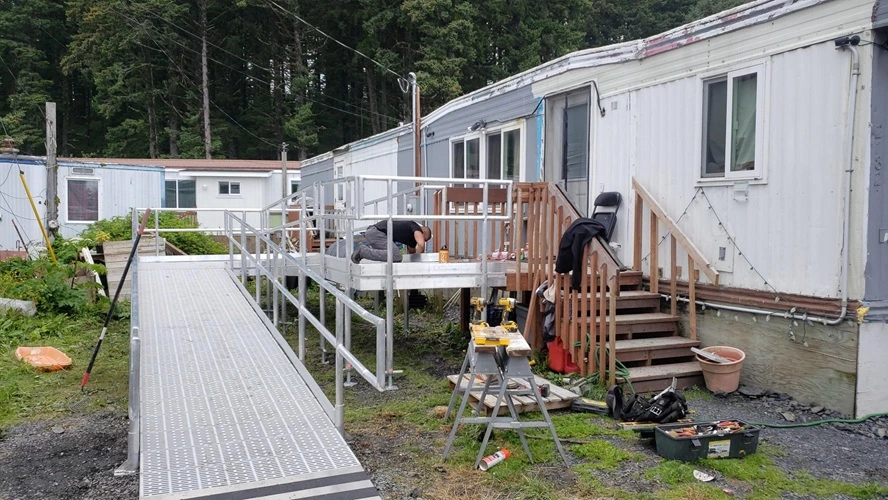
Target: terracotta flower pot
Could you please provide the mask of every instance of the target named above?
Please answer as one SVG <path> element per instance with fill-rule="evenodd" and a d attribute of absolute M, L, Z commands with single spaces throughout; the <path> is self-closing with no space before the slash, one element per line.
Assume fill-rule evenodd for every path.
<path fill-rule="evenodd" d="M 742 350 L 726 346 L 709 346 L 701 350 L 717 354 L 732 361 L 729 363 L 718 363 L 707 360 L 698 355 L 696 356 L 704 376 L 706 386 L 709 390 L 714 392 L 719 391 L 726 393 L 730 393 L 736 391 L 739 386 L 739 382 L 745 354 Z"/>

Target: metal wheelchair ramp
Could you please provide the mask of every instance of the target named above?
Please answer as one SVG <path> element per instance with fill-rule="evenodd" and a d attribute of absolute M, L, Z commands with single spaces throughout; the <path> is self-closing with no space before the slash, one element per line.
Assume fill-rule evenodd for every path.
<path fill-rule="evenodd" d="M 223 262 L 166 262 L 162 259 L 141 258 L 138 267 L 138 307 L 140 311 L 141 355 L 140 359 L 141 413 L 140 498 L 197 498 L 225 500 L 253 498 L 326 498 L 343 499 L 378 498 L 378 492 L 325 411 L 326 399 L 318 400 L 319 388 L 291 352 L 286 354 L 274 338 L 271 324 L 241 288 Z"/>

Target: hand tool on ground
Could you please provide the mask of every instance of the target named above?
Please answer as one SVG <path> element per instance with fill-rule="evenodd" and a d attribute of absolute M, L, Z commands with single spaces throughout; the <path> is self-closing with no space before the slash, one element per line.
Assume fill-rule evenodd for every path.
<path fill-rule="evenodd" d="M 147 209 L 142 219 L 136 235 L 134 235 L 134 242 L 119 282 L 108 312 L 105 319 L 101 333 L 94 350 L 90 361 L 82 379 L 81 386 L 81 391 L 83 391 L 90 375 L 99 351 L 107 331 L 108 326 L 113 313 L 131 264 L 137 251 L 140 240 L 145 228 L 151 210 Z"/>
<path fill-rule="evenodd" d="M 699 349 L 693 346 L 690 350 L 694 353 L 710 361 L 713 361 L 719 363 L 731 363 L 732 361 L 717 354 Z"/>

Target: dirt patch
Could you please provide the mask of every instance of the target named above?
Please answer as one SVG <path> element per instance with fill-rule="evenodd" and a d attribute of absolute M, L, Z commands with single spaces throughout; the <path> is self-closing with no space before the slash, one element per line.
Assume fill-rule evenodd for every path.
<path fill-rule="evenodd" d="M 112 413 L 98 413 L 91 415 L 28 423 L 6 430 L 0 443 L 0 499 L 114 499 L 138 497 L 138 475 L 115 477 L 112 471 L 126 459 L 127 415 Z"/>

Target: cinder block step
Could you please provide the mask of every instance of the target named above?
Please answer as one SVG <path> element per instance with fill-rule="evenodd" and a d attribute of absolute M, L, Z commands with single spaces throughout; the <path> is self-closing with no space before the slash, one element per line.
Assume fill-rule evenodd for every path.
<path fill-rule="evenodd" d="M 686 358 L 693 356 L 690 348 L 699 346 L 701 342 L 677 336 L 627 340 L 616 340 L 615 345 L 618 360 L 624 363 L 634 363 L 643 362 L 649 365 L 655 360 Z"/>
<path fill-rule="evenodd" d="M 673 377 L 677 378 L 677 387 L 682 389 L 704 384 L 702 372 L 697 361 L 686 362 L 629 368 L 629 378 L 635 390 L 642 393 L 660 391 L 670 385 Z"/>

